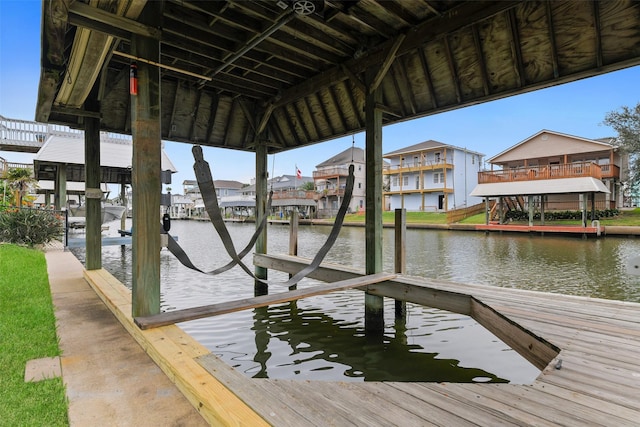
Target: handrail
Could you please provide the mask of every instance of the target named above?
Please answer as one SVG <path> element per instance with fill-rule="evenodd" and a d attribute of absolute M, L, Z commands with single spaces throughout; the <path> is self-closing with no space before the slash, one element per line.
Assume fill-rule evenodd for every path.
<path fill-rule="evenodd" d="M 592 177 L 598 179 L 602 179 L 602 169 L 600 165 L 590 162 L 578 162 L 566 164 L 522 167 L 510 169 L 505 169 L 497 171 L 488 171 L 478 172 L 478 183 L 491 183 L 555 179 L 581 177 Z"/>

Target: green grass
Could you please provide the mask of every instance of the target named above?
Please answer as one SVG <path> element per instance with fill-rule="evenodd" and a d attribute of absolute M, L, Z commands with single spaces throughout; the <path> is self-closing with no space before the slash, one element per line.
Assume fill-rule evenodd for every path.
<path fill-rule="evenodd" d="M 62 378 L 57 378 L 36 382 L 24 383 L 24 375 L 26 362 L 32 359 L 59 356 L 60 352 L 55 327 L 55 319 L 48 280 L 46 264 L 43 252 L 32 249 L 6 244 L 0 244 L 0 364 L 2 371 L 0 378 L 0 426 L 68 426 L 67 405 Z"/>
<path fill-rule="evenodd" d="M 414 212 L 406 211 L 406 220 L 407 224 L 446 224 L 447 220 L 447 216 L 445 213 L 423 212 Z M 354 223 L 365 223 L 365 214 L 349 214 L 345 216 L 345 222 Z M 383 223 L 395 223 L 395 213 L 392 211 L 385 211 L 383 214 Z"/>
<path fill-rule="evenodd" d="M 604 218 L 600 219 L 600 224 L 603 226 L 640 226 L 640 207 L 632 210 L 625 210 L 620 212 L 618 216 L 609 218 Z M 485 224 L 485 214 L 481 213 L 467 218 L 459 222 L 466 224 Z M 553 221 L 547 220 L 544 222 L 548 225 L 581 225 L 581 220 L 555 220 Z M 527 224 L 527 222 L 513 222 L 513 224 Z M 538 224 L 540 221 L 536 219 L 535 223 Z M 590 220 L 588 222 L 590 225 Z"/>

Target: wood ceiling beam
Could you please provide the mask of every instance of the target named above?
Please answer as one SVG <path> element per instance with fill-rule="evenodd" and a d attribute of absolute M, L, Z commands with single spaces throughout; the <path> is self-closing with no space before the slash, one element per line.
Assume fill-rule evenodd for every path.
<path fill-rule="evenodd" d="M 220 99 L 218 95 L 212 92 L 211 96 L 212 100 L 211 101 L 210 114 L 209 119 L 207 125 L 207 129 L 205 139 L 206 145 L 210 145 L 211 135 L 215 122 L 218 110 Z"/>
<path fill-rule="evenodd" d="M 333 126 L 330 119 L 324 103 L 321 98 L 320 94 L 315 92 L 315 96 L 319 105 L 325 121 L 331 132 L 331 134 L 336 134 L 335 128 Z"/>
<path fill-rule="evenodd" d="M 308 142 L 312 140 L 312 138 L 308 130 L 306 125 L 307 121 L 303 119 L 303 118 L 297 103 L 292 103 L 291 106 L 293 109 L 296 118 L 300 128 L 302 128 L 302 130 L 305 136 L 306 140 L 306 142 Z"/>
<path fill-rule="evenodd" d="M 177 125 L 175 125 L 175 117 L 177 109 L 178 102 L 178 98 L 180 91 L 180 87 L 183 81 L 179 80 L 176 83 L 176 87 L 173 101 L 172 110 L 170 118 L 169 127 L 168 138 L 172 137 L 174 126 L 177 130 Z"/>
<path fill-rule="evenodd" d="M 309 102 L 308 97 L 304 97 L 303 100 L 306 110 L 308 113 L 308 120 L 311 125 L 313 129 L 313 133 L 315 134 L 315 139 L 319 139 L 320 138 L 320 134 L 319 129 L 317 122 L 316 117 L 313 113 L 311 106 Z"/>
<path fill-rule="evenodd" d="M 335 92 L 334 86 L 327 87 L 327 89 L 333 104 L 333 108 L 337 116 L 340 120 L 342 127 L 341 132 L 346 132 L 349 128 L 345 118 L 342 113 L 342 109 L 340 104 L 337 99 Z"/>
<path fill-rule="evenodd" d="M 73 1 L 69 8 L 69 23 L 78 26 L 82 26 L 91 30 L 99 31 L 119 38 L 125 38 L 130 40 L 132 34 L 148 37 L 159 40 L 162 34 L 160 29 L 140 23 L 134 20 L 119 16 L 98 8 L 78 1 Z"/>
<path fill-rule="evenodd" d="M 383 61 L 368 89 L 369 94 L 373 93 L 378 87 L 386 75 L 388 71 L 396 57 L 398 50 L 405 39 L 405 34 L 400 34 L 388 48 Z"/>
<path fill-rule="evenodd" d="M 524 87 L 526 84 L 526 79 L 523 62 L 522 55 L 522 51 L 520 39 L 518 31 L 517 20 L 515 13 L 513 9 L 510 9 L 506 14 L 508 21 L 508 31 L 511 37 L 512 41 L 512 47 L 514 56 L 514 60 L 518 74 L 519 81 L 520 87 Z"/>
<path fill-rule="evenodd" d="M 405 26 L 414 26 L 420 24 L 417 18 L 406 10 L 406 8 L 402 7 L 400 3 L 383 0 L 375 0 L 378 6 L 384 9 L 388 13 L 394 15 L 395 18 L 403 22 Z"/>
<path fill-rule="evenodd" d="M 402 92 L 400 88 L 395 67 L 392 67 L 389 74 L 391 80 L 394 88 L 396 98 L 397 98 L 399 106 L 403 116 L 407 114 L 404 105 L 403 99 Z"/>
<path fill-rule="evenodd" d="M 461 104 L 462 98 L 459 77 L 450 46 L 448 36 L 443 37 L 444 50 L 447 61 L 448 66 L 450 71 L 454 86 L 456 95 L 456 101 Z"/>
<path fill-rule="evenodd" d="M 438 109 L 438 104 L 434 87 L 426 57 L 422 48 L 417 49 L 419 59 L 424 71 L 424 75 L 427 85 L 431 99 L 433 109 Z"/>
<path fill-rule="evenodd" d="M 407 34 L 397 53 L 398 57 L 441 36 L 485 19 L 516 6 L 521 3 L 517 1 L 478 1 L 465 3 L 454 8 L 446 14 L 438 17 L 426 20 L 415 29 Z M 339 65 L 285 91 L 275 104 L 279 106 L 286 104 L 299 97 L 305 96 L 343 80 L 347 78 Z M 349 60 L 345 64 L 353 73 L 358 74 L 375 65 L 380 64 L 384 61 L 386 49 L 389 45 L 393 44 L 395 40 L 391 40 L 384 43 L 382 48 L 356 59 Z"/>
<path fill-rule="evenodd" d="M 402 57 L 401 60 L 394 63 L 394 68 L 398 68 L 400 76 L 400 81 L 405 83 L 405 88 L 408 95 L 411 111 L 414 116 L 417 111 L 417 104 L 414 91 L 413 91 L 409 82 L 409 78 L 405 62 Z"/>
<path fill-rule="evenodd" d="M 592 11 L 594 22 L 594 29 L 596 57 L 596 66 L 600 69 L 603 65 L 603 55 L 602 48 L 601 31 L 600 8 L 600 4 L 595 1 L 591 3 L 592 7 Z"/>
<path fill-rule="evenodd" d="M 549 30 L 548 34 L 551 53 L 550 51 L 553 69 L 554 78 L 559 78 L 559 65 L 557 48 L 557 44 L 555 38 L 555 29 L 553 21 L 553 13 L 552 8 L 551 1 L 545 1 L 545 10 L 547 19 L 548 29 Z"/>
<path fill-rule="evenodd" d="M 478 65 L 481 76 L 483 87 L 484 95 L 487 96 L 491 93 L 485 59 L 479 35 L 478 26 L 475 24 L 471 26 L 471 28 L 473 37 L 474 47 L 478 61 Z"/>
<path fill-rule="evenodd" d="M 200 106 L 201 98 L 203 91 L 197 91 L 197 97 L 196 101 L 195 108 L 192 114 L 192 122 L 190 127 L 189 136 L 189 140 L 193 141 L 194 139 L 195 128 L 197 123 L 197 119 L 199 111 Z"/>

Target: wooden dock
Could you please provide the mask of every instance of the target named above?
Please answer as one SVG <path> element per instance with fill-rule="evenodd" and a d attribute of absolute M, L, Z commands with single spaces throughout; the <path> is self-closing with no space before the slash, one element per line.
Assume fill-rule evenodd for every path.
<path fill-rule="evenodd" d="M 589 227 L 574 226 L 550 225 L 539 225 L 487 224 L 480 224 L 475 226 L 475 229 L 479 231 L 498 232 L 536 233 L 541 234 L 547 233 L 552 234 L 577 235 L 581 235 L 598 237 L 601 236 L 604 227 L 587 226 Z"/>
<path fill-rule="evenodd" d="M 370 292 L 470 315 L 539 368 L 542 373 L 530 384 L 485 384 L 309 381 L 266 379 L 251 379 L 234 370 L 174 325 L 144 331 L 135 326 L 130 316 L 131 298 L 128 290 L 103 269 L 85 272 L 85 277 L 125 326 L 211 424 L 226 425 L 329 426 L 355 425 L 360 426 L 430 426 L 500 425 L 639 426 L 640 420 L 640 304 L 477 285 L 461 284 L 400 276 L 393 280 L 359 288 Z M 253 262 L 257 265 L 293 273 L 310 261 L 290 256 L 256 255 Z M 334 282 L 360 276 L 359 272 L 338 266 L 325 264 L 311 275 L 321 280 Z"/>

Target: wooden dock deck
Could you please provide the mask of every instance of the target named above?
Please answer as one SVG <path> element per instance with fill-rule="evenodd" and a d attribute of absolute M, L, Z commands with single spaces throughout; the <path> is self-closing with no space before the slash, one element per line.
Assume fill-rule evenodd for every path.
<path fill-rule="evenodd" d="M 470 315 L 542 369 L 532 385 L 381 382 L 328 382 L 247 378 L 216 357 L 174 325 L 143 331 L 135 326 L 130 316 L 130 293 L 105 270 L 86 271 L 85 277 L 125 326 L 210 423 L 220 425 L 241 424 L 287 426 L 355 426 L 399 425 L 403 426 L 528 425 L 554 426 L 566 425 L 639 426 L 640 420 L 640 304 L 467 284 L 461 284 L 400 276 L 392 281 L 361 287 L 374 294 L 382 294 Z M 287 256 L 260 255 L 253 258 L 256 265 L 292 272 L 309 261 Z M 359 276 L 358 272 L 336 266 L 324 265 L 312 275 L 319 280 L 336 281 Z"/>

